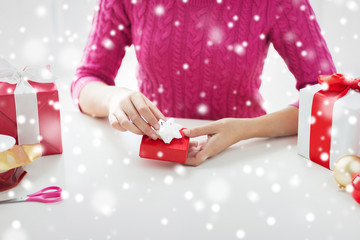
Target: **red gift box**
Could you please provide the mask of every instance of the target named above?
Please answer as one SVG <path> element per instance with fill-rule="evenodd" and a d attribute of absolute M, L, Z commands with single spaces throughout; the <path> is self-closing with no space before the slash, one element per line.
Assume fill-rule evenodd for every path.
<path fill-rule="evenodd" d="M 18 167 L 18 168 L 11 169 L 7 171 L 1 172 L 0 173 L 0 192 L 8 190 L 16 186 L 20 183 L 23 178 L 27 173 L 22 167 Z"/>
<path fill-rule="evenodd" d="M 20 84 L 30 84 L 35 93 L 24 92 L 25 99 L 36 96 L 36 102 L 17 101 L 17 96 L 22 94 L 15 93 L 17 88 L 18 88 L 20 83 L 15 84 L 0 80 L 0 134 L 8 135 L 14 137 L 17 145 L 26 144 L 31 144 L 40 143 L 42 147 L 42 155 L 49 155 L 62 153 L 62 146 L 61 133 L 60 116 L 58 91 L 54 82 L 38 82 L 37 79 L 31 79 L 31 73 L 28 81 L 24 79 L 20 80 L 28 82 Z M 34 113 L 36 117 L 19 115 L 20 109 L 25 112 L 35 108 L 38 112 L 30 111 L 33 116 Z M 35 129 L 39 136 L 35 136 L 24 131 L 34 132 L 33 129 Z M 14 74 L 23 77 L 21 74 L 27 74 L 24 70 L 23 72 L 14 72 Z M 21 125 L 23 121 L 25 125 Z M 32 142 L 28 142 L 30 138 Z M 37 104 L 31 104 L 37 102 Z"/>
<path fill-rule="evenodd" d="M 168 144 L 164 143 L 164 141 L 160 139 L 154 140 L 149 137 L 144 135 L 141 142 L 139 156 L 143 158 L 153 159 L 165 161 L 175 162 L 183 164 L 186 162 L 189 144 L 189 138 L 185 136 L 182 132 L 184 128 L 180 130 L 182 137 L 178 139 L 174 139 Z"/>
<path fill-rule="evenodd" d="M 337 160 L 346 155 L 352 154 L 359 155 L 360 151 L 359 138 L 360 125 L 357 120 L 360 109 L 360 96 L 359 92 L 360 86 L 360 78 L 355 79 L 347 77 L 342 74 L 333 74 L 331 75 L 320 75 L 318 78 L 319 84 L 307 87 L 300 90 L 300 98 L 298 126 L 298 153 L 318 164 L 332 170 Z"/>

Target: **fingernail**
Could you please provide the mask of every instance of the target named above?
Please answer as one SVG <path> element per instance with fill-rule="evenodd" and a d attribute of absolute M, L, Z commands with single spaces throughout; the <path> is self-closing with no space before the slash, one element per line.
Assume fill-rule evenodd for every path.
<path fill-rule="evenodd" d="M 151 134 L 150 137 L 154 140 L 158 139 L 157 138 L 157 135 L 155 134 Z"/>
<path fill-rule="evenodd" d="M 190 130 L 188 129 L 184 129 L 183 132 L 185 135 L 189 135 L 190 134 Z"/>
<path fill-rule="evenodd" d="M 158 130 L 159 130 L 160 126 L 157 122 L 154 126 L 155 129 Z"/>

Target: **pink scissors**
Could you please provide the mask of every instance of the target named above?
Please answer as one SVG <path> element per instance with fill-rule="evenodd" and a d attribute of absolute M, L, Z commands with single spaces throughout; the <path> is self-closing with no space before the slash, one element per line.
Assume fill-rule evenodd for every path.
<path fill-rule="evenodd" d="M 58 202 L 62 200 L 61 194 L 62 190 L 60 187 L 55 186 L 51 186 L 29 195 L 26 196 L 28 197 L 22 197 L 16 198 L 0 201 L 0 204 L 10 203 L 21 202 L 34 202 L 49 203 L 53 203 Z"/>

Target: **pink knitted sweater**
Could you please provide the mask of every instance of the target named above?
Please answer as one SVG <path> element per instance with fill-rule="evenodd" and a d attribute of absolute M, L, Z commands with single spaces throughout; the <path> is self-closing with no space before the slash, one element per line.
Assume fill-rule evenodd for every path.
<path fill-rule="evenodd" d="M 261 75 L 269 44 L 272 43 L 296 78 L 296 88 L 299 89 L 307 85 L 316 83 L 318 74 L 331 74 L 336 71 L 312 9 L 308 0 L 100 0 L 95 15 L 81 64 L 77 71 L 71 90 L 76 104 L 80 92 L 87 83 L 94 81 L 102 81 L 109 85 L 115 85 L 114 81 L 125 53 L 124 47 L 134 44 L 139 65 L 137 77 L 140 91 L 158 106 L 165 116 L 204 119 L 218 119 L 226 117 L 256 117 L 266 113 L 262 106 L 262 98 L 259 92 L 261 81 Z"/>

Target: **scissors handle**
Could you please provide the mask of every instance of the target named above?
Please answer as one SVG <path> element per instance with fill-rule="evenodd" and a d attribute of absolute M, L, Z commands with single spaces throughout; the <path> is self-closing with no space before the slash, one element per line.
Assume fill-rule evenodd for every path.
<path fill-rule="evenodd" d="M 52 187 L 48 187 L 41 190 L 32 194 L 28 195 L 27 194 L 28 198 L 26 201 L 40 202 L 43 203 L 53 203 L 58 202 L 62 200 L 61 194 L 62 190 L 60 187 L 54 186 L 50 186 Z"/>

